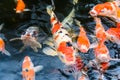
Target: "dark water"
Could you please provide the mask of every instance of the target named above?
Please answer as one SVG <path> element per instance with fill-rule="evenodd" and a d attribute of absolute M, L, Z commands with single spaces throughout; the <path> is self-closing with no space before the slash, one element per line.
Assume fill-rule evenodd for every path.
<path fill-rule="evenodd" d="M 41 50 L 40 48 L 38 53 L 32 52 L 34 51 L 30 48 L 25 49 L 22 53 L 19 53 L 18 51 L 23 45 L 21 41 L 19 41 L 9 42 L 9 39 L 16 37 L 20 37 L 20 36 L 24 31 L 27 28 L 34 25 L 39 27 L 40 29 L 39 39 L 40 41 L 41 42 L 48 37 L 52 36 L 51 35 L 50 29 L 51 27 L 49 21 L 49 17 L 47 13 L 46 12 L 46 6 L 50 4 L 51 4 L 50 0 L 24 0 L 27 6 L 27 8 L 31 9 L 32 11 L 21 13 L 23 14 L 16 14 L 14 10 L 13 9 L 15 8 L 16 4 L 14 1 L 15 0 L 0 0 L 0 24 L 3 23 L 5 24 L 4 27 L 0 33 L 2 35 L 0 35 L 4 40 L 6 43 L 6 48 L 12 55 L 11 57 L 5 56 L 7 55 L 0 54 L 0 80 L 22 80 L 21 69 L 22 62 L 24 58 L 26 55 L 30 56 L 31 59 L 35 66 L 38 65 L 43 65 L 44 67 L 42 71 L 36 73 L 36 80 L 73 80 L 75 79 L 71 76 L 66 76 L 59 71 L 59 69 L 63 69 L 64 65 L 58 58 L 59 57 L 54 57 L 48 56 L 43 53 L 42 52 L 42 48 Z M 55 5 L 56 7 L 55 12 L 59 20 L 62 21 L 69 13 L 72 9 L 74 7 L 75 7 L 76 11 L 75 18 L 76 18 L 81 21 L 81 23 L 85 28 L 88 34 L 88 35 L 93 33 L 94 31 L 95 24 L 93 20 L 94 19 L 87 17 L 89 16 L 88 12 L 95 4 L 105 2 L 105 0 L 80 0 L 79 3 L 74 6 L 73 3 L 72 5 L 72 0 L 53 0 L 55 1 Z M 120 80 L 120 61 L 110 61 L 110 66 L 108 70 L 104 73 L 104 79 L 102 80 Z M 111 57 L 114 58 L 120 58 L 120 46 L 109 41 L 105 43 L 107 46 L 110 52 Z M 91 68 L 88 72 L 88 77 L 89 75 L 90 80 L 98 80 L 99 72 L 96 71 L 92 69 Z M 94 58 L 93 51 L 91 50 L 87 53 L 89 54 L 81 54 L 82 58 L 87 62 L 88 60 L 92 60 Z M 105 29 L 107 29 L 112 26 L 114 26 L 114 24 L 113 24 L 108 21 L 108 22 L 103 19 L 102 19 Z"/>

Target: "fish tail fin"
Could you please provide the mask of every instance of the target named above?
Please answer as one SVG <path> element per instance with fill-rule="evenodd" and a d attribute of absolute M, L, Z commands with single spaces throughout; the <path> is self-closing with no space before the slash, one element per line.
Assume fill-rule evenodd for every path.
<path fill-rule="evenodd" d="M 2 52 L 8 56 L 12 56 L 11 55 L 6 49 Z"/>
<path fill-rule="evenodd" d="M 57 55 L 57 51 L 49 47 L 45 47 L 42 51 L 43 51 L 43 53 L 47 54 L 45 55 L 56 56 Z"/>
<path fill-rule="evenodd" d="M 43 66 L 41 65 L 34 67 L 34 71 L 37 72 L 42 70 L 43 68 Z"/>

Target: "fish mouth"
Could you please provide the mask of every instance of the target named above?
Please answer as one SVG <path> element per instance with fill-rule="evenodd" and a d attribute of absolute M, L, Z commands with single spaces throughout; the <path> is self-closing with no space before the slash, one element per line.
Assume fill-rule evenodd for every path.
<path fill-rule="evenodd" d="M 93 17 L 96 17 L 97 15 L 96 11 L 92 10 L 88 13 Z"/>

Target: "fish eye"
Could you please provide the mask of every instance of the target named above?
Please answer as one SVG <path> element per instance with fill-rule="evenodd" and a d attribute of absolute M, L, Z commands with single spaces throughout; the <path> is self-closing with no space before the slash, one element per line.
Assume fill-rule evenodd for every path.
<path fill-rule="evenodd" d="M 33 32 L 32 36 L 36 36 L 37 35 L 37 31 L 33 31 Z"/>
<path fill-rule="evenodd" d="M 62 33 L 62 31 L 59 31 L 59 33 Z"/>
<path fill-rule="evenodd" d="M 25 71 L 28 72 L 29 71 L 26 67 Z"/>
<path fill-rule="evenodd" d="M 70 42 L 66 42 L 66 46 L 71 47 L 72 45 Z"/>
<path fill-rule="evenodd" d="M 101 10 L 102 14 L 104 11 L 105 10 Z"/>
<path fill-rule="evenodd" d="M 26 32 L 24 31 L 23 30 L 22 35 L 25 35 Z"/>
<path fill-rule="evenodd" d="M 110 39 L 112 41 L 114 41 L 114 37 L 112 35 Z"/>

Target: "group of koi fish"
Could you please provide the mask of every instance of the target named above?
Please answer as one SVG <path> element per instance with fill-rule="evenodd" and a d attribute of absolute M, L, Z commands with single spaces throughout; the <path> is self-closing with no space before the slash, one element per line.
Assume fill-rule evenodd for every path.
<path fill-rule="evenodd" d="M 50 46 L 48 47 L 43 48 L 43 52 L 47 55 L 54 56 L 58 56 L 61 61 L 65 64 L 66 72 L 68 71 L 66 70 L 71 70 L 72 72 L 73 77 L 74 75 L 75 80 L 89 80 L 89 78 L 87 75 L 87 71 L 89 66 L 92 66 L 92 64 L 95 64 L 97 69 L 102 73 L 101 75 L 108 69 L 110 60 L 120 60 L 118 59 L 112 59 L 110 56 L 109 50 L 108 49 L 104 43 L 108 40 L 119 45 L 120 43 L 120 10 L 119 6 L 120 0 L 115 0 L 115 1 L 98 4 L 92 8 L 89 13 L 93 18 L 96 24 L 95 29 L 95 36 L 96 40 L 95 42 L 91 44 L 85 30 L 83 26 L 81 26 L 80 21 L 79 21 L 75 19 L 76 24 L 79 26 L 80 31 L 77 39 L 75 43 L 72 41 L 72 37 L 65 27 L 58 19 L 54 12 L 53 6 L 47 6 L 47 12 L 50 16 L 50 22 L 52 26 L 51 30 L 52 36 L 52 38 L 49 38 L 45 41 L 42 43 Z M 39 42 L 38 40 L 39 28 L 37 27 L 32 26 L 27 29 L 26 30 L 25 34 L 22 34 L 20 38 L 14 38 L 9 40 L 11 41 L 18 40 L 22 40 L 22 41 L 24 45 L 20 50 L 21 53 L 27 46 L 29 46 L 36 52 L 38 52 L 38 48 L 42 48 L 42 46 Z M 39 71 L 44 67 L 40 65 L 36 67 L 35 68 L 29 56 L 26 56 L 24 59 L 22 67 L 22 71 L 23 79 L 26 80 L 35 80 L 35 72 Z M 110 28 L 107 30 L 105 30 L 103 25 L 102 24 L 101 19 L 97 16 L 102 16 L 111 18 L 112 19 L 116 22 L 116 28 Z M 91 61 L 86 65 L 83 61 L 84 61 L 80 55 L 79 56 L 78 49 L 81 53 L 87 53 L 89 49 L 90 49 L 93 48 L 94 52 L 95 59 Z M 25 3 L 22 1 L 24 0 L 17 0 L 16 14 L 17 13 L 22 13 L 24 10 L 25 12 Z M 2 38 L 0 38 L 0 51 L 5 54 L 9 56 L 11 56 L 11 55 L 5 48 L 5 44 Z M 3 25 L 3 23 L 0 27 L 1 30 Z"/>

